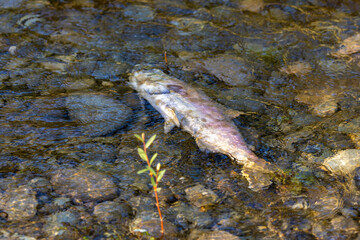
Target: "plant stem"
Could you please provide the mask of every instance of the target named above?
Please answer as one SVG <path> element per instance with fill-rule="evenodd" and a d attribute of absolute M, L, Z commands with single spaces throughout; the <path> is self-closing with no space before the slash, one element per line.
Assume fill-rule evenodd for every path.
<path fill-rule="evenodd" d="M 159 216 L 161 225 L 161 238 L 163 238 L 164 232 L 163 220 L 160 207 L 158 196 L 157 188 L 158 182 L 158 178 L 159 170 L 156 171 L 155 182 L 155 186 L 153 186 L 154 192 L 155 194 L 156 204 Z M 142 135 L 143 143 L 143 147 L 146 158 L 146 161 L 149 167 L 151 167 L 149 159 L 147 153 L 147 151 L 145 139 L 145 135 L 143 133 Z M 149 171 L 150 178 L 151 177 L 153 177 L 151 171 Z"/>

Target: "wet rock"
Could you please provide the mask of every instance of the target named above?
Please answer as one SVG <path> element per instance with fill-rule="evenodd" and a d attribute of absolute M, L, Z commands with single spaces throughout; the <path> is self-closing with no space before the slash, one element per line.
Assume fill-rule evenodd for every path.
<path fill-rule="evenodd" d="M 338 50 L 333 53 L 333 55 L 338 57 L 342 57 L 356 53 L 360 51 L 360 33 L 359 33 L 355 35 L 347 38 L 342 42 Z"/>
<path fill-rule="evenodd" d="M 94 215 L 98 218 L 100 222 L 110 223 L 111 222 L 125 222 L 128 218 L 132 216 L 132 210 L 130 206 L 128 204 L 124 203 L 114 202 L 110 201 L 106 201 L 98 204 L 94 207 Z"/>
<path fill-rule="evenodd" d="M 337 97 L 341 94 L 333 90 L 329 90 L 323 89 L 322 90 L 316 89 L 308 89 L 299 94 L 294 99 L 300 103 L 303 103 L 309 106 L 312 111 L 313 114 L 320 117 L 326 117 L 331 115 L 335 113 L 338 108 L 338 102 Z"/>
<path fill-rule="evenodd" d="M 152 212 L 140 212 L 132 222 L 130 225 L 130 232 L 135 235 L 139 237 L 143 235 L 144 233 L 148 233 L 149 237 L 160 238 L 161 236 L 161 226 L 160 221 L 158 216 Z M 165 219 L 164 220 L 164 240 L 167 239 L 178 239 L 177 236 L 178 233 L 175 225 Z"/>
<path fill-rule="evenodd" d="M 349 121 L 347 121 L 340 123 L 338 127 L 338 131 L 345 133 L 349 133 L 353 134 L 356 133 L 360 134 L 360 116 Z"/>
<path fill-rule="evenodd" d="M 311 209 L 314 216 L 321 218 L 323 218 L 331 216 L 341 209 L 343 205 L 342 197 L 341 197 L 339 193 L 338 193 L 332 189 L 327 189 L 324 187 L 320 187 L 319 185 L 319 187 L 311 189 L 311 193 L 309 195 L 309 209 Z"/>
<path fill-rule="evenodd" d="M 73 211 L 67 210 L 69 211 L 60 212 L 53 214 L 49 217 L 48 222 L 45 226 L 44 229 L 47 235 L 50 239 L 79 239 L 80 235 L 76 229 L 68 226 L 75 226 L 79 221 L 79 216 L 75 213 Z"/>
<path fill-rule="evenodd" d="M 183 36 L 193 34 L 202 31 L 206 23 L 205 21 L 200 20 L 193 18 L 178 18 L 176 19 L 171 21 L 171 24 L 175 25 L 178 31 L 178 34 Z"/>
<path fill-rule="evenodd" d="M 95 65 L 95 70 L 90 74 L 96 79 L 107 79 L 112 81 L 116 81 L 120 80 L 119 74 L 120 75 L 124 74 L 129 70 L 130 66 L 130 65 L 124 62 L 113 62 L 97 61 Z"/>
<path fill-rule="evenodd" d="M 359 232 L 359 226 L 358 222 L 357 222 L 351 218 L 346 218 L 343 216 L 338 216 L 330 220 L 330 222 L 334 229 L 338 231 L 343 231 L 349 233 L 355 233 Z"/>
<path fill-rule="evenodd" d="M 325 159 L 323 163 L 329 170 L 336 174 L 341 175 L 352 175 L 353 171 L 358 167 L 360 166 L 360 150 L 358 149 L 346 149 L 348 150 L 344 150 L 340 151 L 333 156 Z"/>
<path fill-rule="evenodd" d="M 23 6 L 27 1 L 21 0 L 4 0 L 0 2 L 0 8 L 8 9 L 11 8 L 19 8 Z"/>
<path fill-rule="evenodd" d="M 239 6 L 240 10 L 254 12 L 254 13 L 258 13 L 262 11 L 264 8 L 265 4 L 263 0 L 241 0 L 239 4 Z"/>
<path fill-rule="evenodd" d="M 186 198 L 194 205 L 197 207 L 202 208 L 207 208 L 214 205 L 218 202 L 219 198 L 217 194 L 215 194 L 212 190 L 208 189 L 207 189 L 202 185 L 196 185 L 196 186 L 185 189 L 186 194 Z"/>
<path fill-rule="evenodd" d="M 281 72 L 288 74 L 293 74 L 297 76 L 297 77 L 301 77 L 306 75 L 309 74 L 312 70 L 312 69 L 309 63 L 303 62 L 298 61 L 290 64 L 286 66 L 281 68 L 280 71 Z"/>
<path fill-rule="evenodd" d="M 111 178 L 106 175 L 102 173 L 91 170 L 85 169 L 72 169 L 68 168 L 70 169 L 65 169 L 56 171 L 51 178 L 51 182 L 54 188 L 55 192 L 59 194 L 64 195 L 87 202 L 97 200 L 104 200 L 114 198 L 117 194 L 117 187 Z"/>
<path fill-rule="evenodd" d="M 67 64 L 62 62 L 56 61 L 50 61 L 46 62 L 42 62 L 40 63 L 41 67 L 49 71 L 51 71 L 57 73 L 66 73 L 66 70 Z"/>
<path fill-rule="evenodd" d="M 244 85 L 248 85 L 250 81 L 254 78 L 252 73 L 252 69 L 248 66 L 244 59 L 239 57 L 225 54 L 220 55 L 215 56 L 217 57 L 208 58 L 204 60 L 197 60 L 189 61 L 189 63 L 185 63 L 183 69 L 187 71 L 205 71 L 215 76 L 220 80 L 231 86 Z"/>
<path fill-rule="evenodd" d="M 186 204 L 181 202 L 177 202 L 175 205 L 170 208 L 170 211 L 173 212 L 177 213 L 176 216 L 175 221 L 177 225 L 184 229 L 193 228 L 208 228 L 213 225 L 214 219 L 206 212 L 202 212 L 199 208 L 192 206 L 190 206 Z"/>
<path fill-rule="evenodd" d="M 22 221 L 27 220 L 31 218 L 35 215 L 37 211 L 37 207 L 38 203 L 35 195 L 36 193 L 31 187 L 25 186 L 21 186 L 15 189 L 10 189 L 5 193 L 0 195 L 0 209 L 8 214 L 8 221 Z"/>
<path fill-rule="evenodd" d="M 211 231 L 207 230 L 193 230 L 188 237 L 189 240 L 232 240 L 240 240 L 240 238 L 228 232 L 220 230 Z"/>
<path fill-rule="evenodd" d="M 76 121 L 81 125 L 83 132 L 91 136 L 98 136 L 106 134 L 116 130 L 124 126 L 127 120 L 130 116 L 132 112 L 128 107 L 113 99 L 105 95 L 99 94 L 74 94 L 67 97 L 66 101 L 66 105 L 69 111 L 70 117 Z"/>
<path fill-rule="evenodd" d="M 44 193 L 48 193 L 52 191 L 51 183 L 45 178 L 39 177 L 32 179 L 28 184 L 34 191 Z"/>
<path fill-rule="evenodd" d="M 134 21 L 143 22 L 150 21 L 154 19 L 154 16 L 155 14 L 152 8 L 147 6 L 141 5 L 133 5 L 126 7 L 124 10 L 124 15 Z"/>
<path fill-rule="evenodd" d="M 69 78 L 64 81 L 64 88 L 69 91 L 76 90 L 83 90 L 88 89 L 95 85 L 96 83 L 94 79 L 89 78 L 76 80 Z"/>

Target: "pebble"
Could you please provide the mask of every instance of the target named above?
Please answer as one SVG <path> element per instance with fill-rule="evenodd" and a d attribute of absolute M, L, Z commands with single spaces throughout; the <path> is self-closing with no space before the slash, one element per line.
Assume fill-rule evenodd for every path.
<path fill-rule="evenodd" d="M 66 97 L 66 106 L 68 109 L 70 117 L 81 125 L 81 128 L 84 133 L 91 136 L 99 136 L 110 133 L 124 126 L 124 125 L 131 115 L 132 113 L 131 109 L 118 101 L 106 95 L 102 94 L 74 94 Z"/>
<path fill-rule="evenodd" d="M 239 4 L 239 6 L 240 10 L 252 12 L 257 13 L 261 12 L 264 9 L 265 5 L 264 1 L 262 0 L 242 0 Z"/>
<path fill-rule="evenodd" d="M 71 78 L 69 78 L 64 81 L 64 88 L 69 91 L 78 90 L 85 90 L 90 88 L 96 84 L 95 80 L 90 78 L 75 80 Z"/>
<path fill-rule="evenodd" d="M 347 121 L 340 123 L 338 127 L 338 131 L 344 133 L 356 134 L 360 134 L 360 116 L 349 121 Z"/>
<path fill-rule="evenodd" d="M 348 233 L 352 232 L 357 233 L 355 232 L 359 232 L 359 223 L 354 220 L 351 218 L 346 218 L 343 216 L 337 216 L 334 218 L 330 220 L 331 224 L 335 230 L 340 231 L 344 231 Z"/>
<path fill-rule="evenodd" d="M 106 175 L 102 173 L 91 170 L 85 169 L 75 169 L 69 168 L 59 170 L 53 173 L 50 181 L 56 193 L 67 196 L 86 202 L 91 201 L 95 201 L 111 199 L 117 196 L 117 187 L 111 178 Z"/>
<path fill-rule="evenodd" d="M 14 189 L 10 189 L 3 194 L 0 195 L 0 209 L 8 214 L 8 221 L 24 221 L 29 219 L 35 216 L 37 209 L 38 203 L 36 197 L 36 192 L 30 187 L 24 185 Z"/>
<path fill-rule="evenodd" d="M 336 174 L 341 175 L 352 175 L 355 169 L 360 166 L 360 150 L 358 149 L 349 149 L 345 150 L 342 150 L 338 152 L 333 156 L 325 159 L 323 163 L 330 171 Z"/>
<path fill-rule="evenodd" d="M 218 202 L 219 198 L 218 195 L 211 190 L 210 189 L 206 189 L 203 185 L 197 184 L 199 185 L 185 189 L 186 194 L 186 198 L 194 205 L 197 207 L 202 208 L 207 208 L 214 205 Z"/>

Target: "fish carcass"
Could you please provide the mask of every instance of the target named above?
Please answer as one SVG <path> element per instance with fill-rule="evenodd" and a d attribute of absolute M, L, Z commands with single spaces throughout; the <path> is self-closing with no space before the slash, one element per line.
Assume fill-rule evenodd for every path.
<path fill-rule="evenodd" d="M 249 183 L 249 188 L 255 191 L 263 189 L 270 185 L 271 181 L 274 176 L 275 166 L 258 157 L 250 150 L 232 120 L 226 108 L 211 99 L 201 91 L 194 88 L 179 79 L 170 76 L 158 69 L 142 69 L 144 70 L 133 71 L 129 79 L 130 86 L 134 89 L 154 107 L 162 115 L 165 120 L 165 124 L 164 128 L 166 133 L 170 131 L 174 126 L 180 127 L 194 137 L 200 149 L 224 154 L 235 160 L 238 163 L 243 165 L 242 173 Z"/>

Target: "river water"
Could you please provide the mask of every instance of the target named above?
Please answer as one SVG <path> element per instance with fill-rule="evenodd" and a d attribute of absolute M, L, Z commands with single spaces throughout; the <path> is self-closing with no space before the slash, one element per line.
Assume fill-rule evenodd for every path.
<path fill-rule="evenodd" d="M 147 139 L 156 134 L 156 139 L 148 151 L 159 154 L 154 164 L 160 163 L 166 172 L 159 184 L 160 204 L 165 223 L 165 239 L 358 239 L 360 212 L 360 69 L 360 5 L 357 1 L 305 0 L 295 1 L 203 0 L 140 0 L 136 1 L 106 0 L 60 0 L 3 0 L 0 6 L 0 239 L 147 239 L 160 236 L 159 218 L 150 179 L 147 174 L 136 174 L 146 166 L 138 155 L 139 142 L 133 135 L 144 133 Z M 233 120 L 251 149 L 259 156 L 283 170 L 287 177 L 279 179 L 268 189 L 258 192 L 251 191 L 241 173 L 241 167 L 224 155 L 200 151 L 192 137 L 176 128 L 166 135 L 163 130 L 164 122 L 160 114 L 127 85 L 129 74 L 139 64 L 156 67 L 202 91 L 222 105 L 245 113 Z"/>

